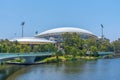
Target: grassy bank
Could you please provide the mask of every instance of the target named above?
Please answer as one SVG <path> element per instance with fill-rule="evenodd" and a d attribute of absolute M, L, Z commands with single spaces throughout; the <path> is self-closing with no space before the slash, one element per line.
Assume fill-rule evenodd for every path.
<path fill-rule="evenodd" d="M 39 62 L 46 63 L 51 63 L 64 62 L 69 61 L 82 60 L 95 60 L 99 58 L 97 57 L 83 56 L 77 56 L 73 57 L 72 55 L 62 56 L 58 56 L 58 59 L 54 54 L 54 56 L 46 58 L 41 61 L 37 61 Z M 22 58 L 17 58 L 13 60 L 9 60 L 4 63 L 14 63 L 12 62 L 17 63 L 24 63 L 26 61 Z"/>
<path fill-rule="evenodd" d="M 17 59 L 5 61 L 5 63 L 17 62 L 18 63 L 24 63 L 24 59 L 22 58 L 15 58 Z"/>
<path fill-rule="evenodd" d="M 63 62 L 69 61 L 82 60 L 96 60 L 97 58 L 97 57 L 83 56 L 79 57 L 81 56 L 72 57 L 74 56 L 71 55 L 67 56 L 59 56 L 57 59 L 56 56 L 50 57 L 43 60 L 40 62 L 50 63 Z"/>

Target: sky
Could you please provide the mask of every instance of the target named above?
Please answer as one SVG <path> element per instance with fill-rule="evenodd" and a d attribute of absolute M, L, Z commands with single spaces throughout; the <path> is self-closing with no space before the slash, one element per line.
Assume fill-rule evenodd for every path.
<path fill-rule="evenodd" d="M 101 26 L 99 25 L 103 24 L 104 28 L 104 36 L 112 41 L 116 40 L 116 39 L 120 38 L 120 0 L 0 0 L 0 39 L 11 39 L 17 37 L 21 37 L 22 31 L 21 22 L 25 21 L 24 30 L 24 36 L 27 37 L 32 37 L 34 36 L 36 31 L 38 31 L 38 33 L 43 32 L 43 31 L 55 28 L 64 27 L 75 27 L 85 29 L 90 31 L 98 36 L 101 36 Z"/>

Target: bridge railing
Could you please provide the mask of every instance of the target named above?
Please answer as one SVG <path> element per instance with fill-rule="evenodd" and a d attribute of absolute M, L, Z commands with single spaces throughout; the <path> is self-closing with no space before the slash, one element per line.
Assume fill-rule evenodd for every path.
<path fill-rule="evenodd" d="M 0 59 L 4 58 L 15 57 L 19 57 L 32 56 L 45 56 L 49 55 L 47 56 L 52 55 L 53 52 L 40 52 L 38 53 L 0 53 Z"/>

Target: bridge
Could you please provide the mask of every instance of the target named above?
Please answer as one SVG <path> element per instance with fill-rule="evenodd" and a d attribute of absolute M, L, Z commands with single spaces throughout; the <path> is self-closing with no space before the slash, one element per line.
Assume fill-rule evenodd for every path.
<path fill-rule="evenodd" d="M 54 53 L 52 52 L 41 52 L 37 53 L 0 53 L 0 65 L 3 61 L 16 58 L 24 58 L 25 62 L 23 63 L 34 63 L 36 57 L 45 57 L 50 56 Z"/>

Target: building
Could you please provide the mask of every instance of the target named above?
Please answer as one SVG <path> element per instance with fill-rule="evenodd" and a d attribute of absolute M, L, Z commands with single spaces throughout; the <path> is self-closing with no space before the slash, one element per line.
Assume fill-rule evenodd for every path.
<path fill-rule="evenodd" d="M 9 41 L 13 41 L 11 42 L 16 41 L 17 41 L 21 44 L 45 44 L 54 43 L 54 41 L 52 41 L 42 38 L 29 37 L 25 37 L 21 38 L 16 38 Z"/>
<path fill-rule="evenodd" d="M 61 28 L 57 28 L 45 31 L 34 36 L 37 38 L 43 38 L 54 41 L 59 41 L 57 42 L 63 41 L 62 36 L 62 34 L 67 33 L 65 32 L 72 33 L 76 33 L 80 34 L 81 38 L 88 39 L 86 38 L 92 37 L 96 37 L 96 38 L 98 37 L 91 32 L 87 30 L 78 28 L 68 27 L 65 27 Z"/>
<path fill-rule="evenodd" d="M 63 42 L 62 34 L 67 33 L 65 32 L 71 33 L 75 33 L 80 34 L 81 38 L 86 39 L 90 37 L 94 37 L 97 38 L 97 36 L 91 32 L 87 30 L 79 28 L 69 27 L 65 27 L 61 28 L 57 28 L 45 31 L 36 35 L 33 37 L 28 37 L 16 38 L 9 41 L 17 41 L 21 44 L 44 44 L 55 43 L 56 41 L 59 42 Z"/>

